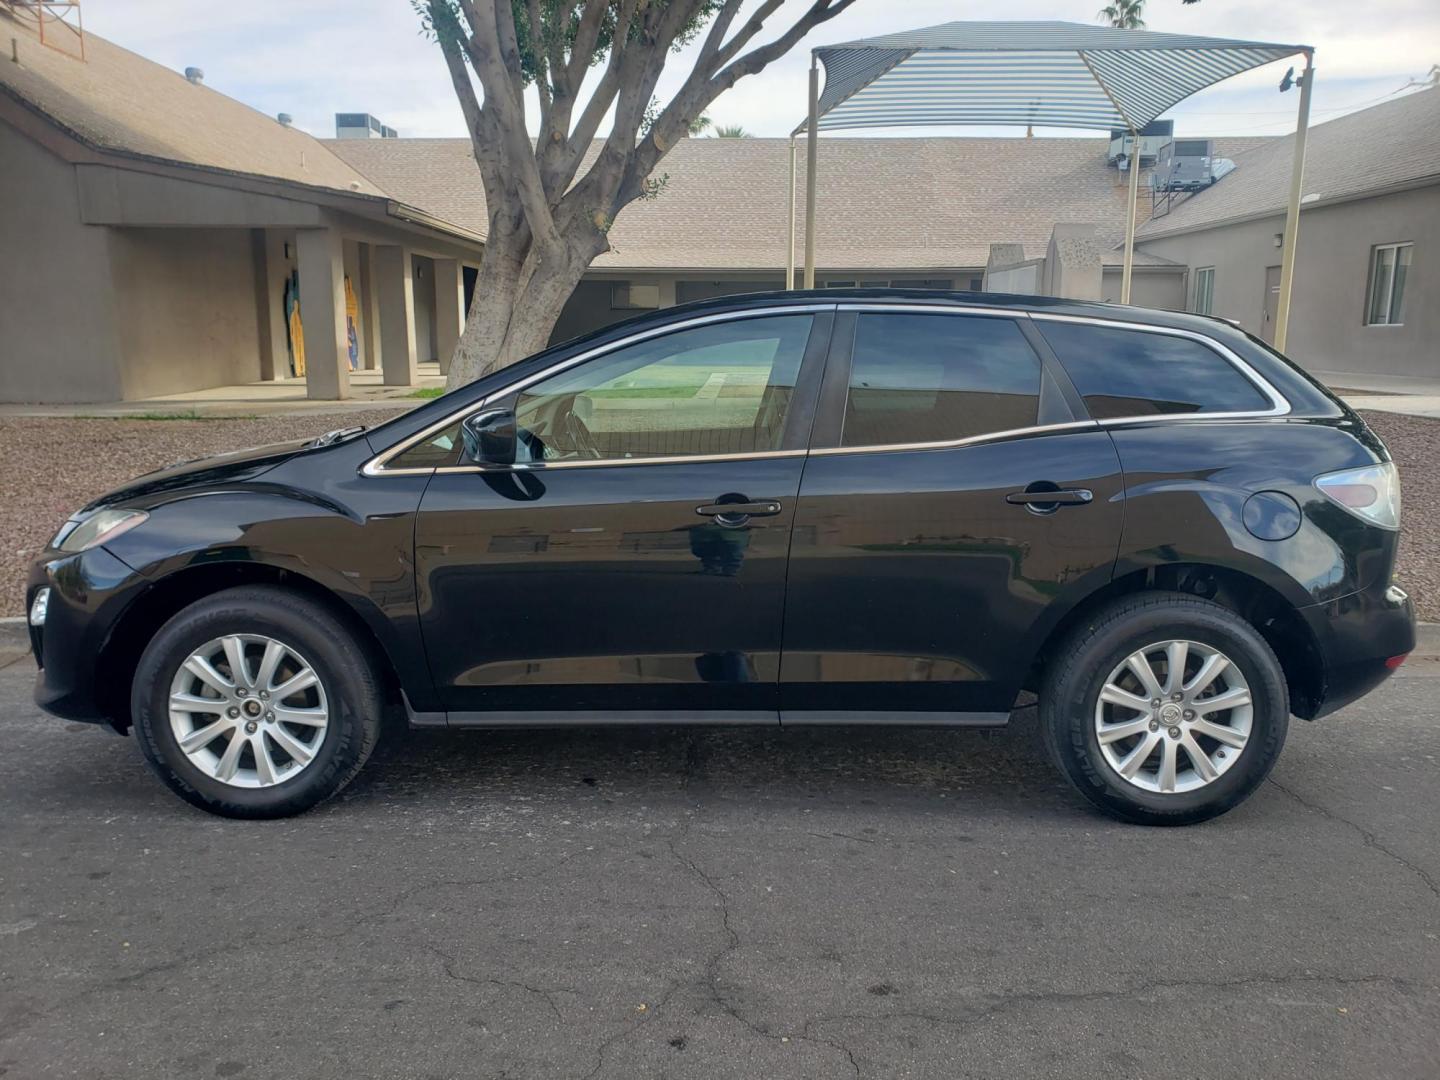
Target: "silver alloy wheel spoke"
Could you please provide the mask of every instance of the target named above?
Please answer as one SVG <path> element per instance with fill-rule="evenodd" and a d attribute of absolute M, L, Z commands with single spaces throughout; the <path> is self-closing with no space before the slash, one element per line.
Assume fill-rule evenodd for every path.
<path fill-rule="evenodd" d="M 1099 740 L 1102 745 L 1111 743 L 1117 740 L 1140 734 L 1148 729 L 1151 722 L 1148 715 L 1132 720 L 1111 724 L 1101 725 L 1097 730 Z"/>
<path fill-rule="evenodd" d="M 195 730 L 180 741 L 180 747 L 185 753 L 189 754 L 213 741 L 216 737 L 225 732 L 234 729 L 235 721 L 227 717 L 222 717 L 209 724 Z"/>
<path fill-rule="evenodd" d="M 1198 719 L 1190 725 L 1190 730 L 1195 733 L 1208 736 L 1232 748 L 1238 749 L 1244 746 L 1246 741 L 1246 735 L 1232 728 L 1203 719 Z"/>
<path fill-rule="evenodd" d="M 223 675 L 205 658 L 197 654 L 190 657 L 185 663 L 185 667 L 201 681 L 212 689 L 223 695 L 235 690 L 235 684 Z"/>
<path fill-rule="evenodd" d="M 1188 642 L 1182 641 L 1172 641 L 1166 646 L 1167 666 L 1167 674 L 1164 689 L 1164 694 L 1169 695 L 1181 690 L 1183 685 L 1183 676 L 1188 655 Z"/>
<path fill-rule="evenodd" d="M 1127 659 L 1126 664 L 1139 681 L 1142 687 L 1151 698 L 1161 697 L 1163 690 L 1144 652 L 1137 652 Z M 1113 678 L 1109 681 L 1114 682 Z"/>
<path fill-rule="evenodd" d="M 1095 700 L 1093 728 L 1101 757 L 1121 780 L 1145 791 L 1167 795 L 1193 791 L 1217 780 L 1240 758 L 1249 740 L 1254 718 L 1254 700 L 1241 669 L 1216 647 L 1190 639 L 1171 639 L 1153 643 L 1126 656 L 1109 674 Z"/>
<path fill-rule="evenodd" d="M 202 774 L 232 787 L 263 788 L 290 781 L 315 760 L 329 730 L 330 712 L 326 690 L 312 664 L 285 642 L 262 635 L 241 633 L 216 637 L 191 653 L 177 669 L 171 683 L 168 703 L 171 728 L 179 749 Z"/>

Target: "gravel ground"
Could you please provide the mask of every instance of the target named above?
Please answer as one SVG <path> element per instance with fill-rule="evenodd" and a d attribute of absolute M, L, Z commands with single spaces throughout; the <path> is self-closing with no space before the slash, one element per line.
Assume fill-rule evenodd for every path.
<path fill-rule="evenodd" d="M 0 454 L 15 485 L 5 493 L 4 515 L 0 519 L 0 615 L 22 615 L 24 584 L 31 561 L 68 515 L 87 502 L 134 477 L 183 460 L 254 446 L 314 436 L 336 428 L 362 423 L 373 427 L 407 409 L 321 414 L 279 415 L 239 419 L 189 420 L 142 420 L 95 418 L 0 418 Z"/>
<path fill-rule="evenodd" d="M 1367 411 L 1361 414 L 1385 442 L 1399 468 L 1403 501 L 1401 546 L 1396 577 L 1415 600 L 1419 619 L 1440 623 L 1440 420 L 1378 411 Z"/>
<path fill-rule="evenodd" d="M 181 460 L 243 447 L 303 437 L 358 422 L 354 412 L 202 421 L 53 418 L 0 418 L 0 449 L 18 488 L 7 493 L 5 515 L 0 520 L 0 615 L 22 614 L 24 580 L 30 561 L 67 515 L 87 501 L 134 476 Z M 1421 619 L 1440 622 L 1440 484 L 1440 420 L 1369 411 L 1363 415 L 1385 441 L 1401 470 L 1406 509 L 1398 578 L 1415 599 Z M 404 410 L 364 413 L 362 421 L 374 425 Z M 94 445 L 98 453 L 76 454 L 74 447 Z"/>

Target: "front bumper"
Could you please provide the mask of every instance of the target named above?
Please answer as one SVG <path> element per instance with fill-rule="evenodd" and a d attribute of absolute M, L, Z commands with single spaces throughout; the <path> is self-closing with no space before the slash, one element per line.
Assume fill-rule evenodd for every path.
<path fill-rule="evenodd" d="M 1318 707 L 1309 720 L 1333 713 L 1372 691 L 1396 670 L 1396 659 L 1411 653 L 1416 645 L 1416 628 L 1413 604 L 1408 595 L 1396 585 L 1372 587 L 1332 601 L 1301 609 L 1319 647 L 1324 675 Z"/>
<path fill-rule="evenodd" d="M 122 730 L 128 713 L 126 688 L 106 684 L 99 660 L 123 613 L 150 583 L 104 547 L 73 554 L 50 551 L 32 569 L 25 594 L 27 612 L 38 588 L 49 586 L 51 592 L 44 625 L 31 628 L 31 641 L 38 668 L 33 699 L 43 710 L 67 719 L 108 724 Z"/>

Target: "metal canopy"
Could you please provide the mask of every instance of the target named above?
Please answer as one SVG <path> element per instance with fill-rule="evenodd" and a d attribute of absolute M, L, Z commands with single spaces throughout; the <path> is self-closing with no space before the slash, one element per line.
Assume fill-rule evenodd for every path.
<path fill-rule="evenodd" d="M 1058 22 L 954 22 L 934 27 L 823 47 L 814 52 L 826 75 L 817 111 L 819 130 L 922 125 L 1008 124 L 1077 128 L 1140 128 L 1198 90 L 1255 67 L 1306 51 L 1305 46 L 1201 37 Z"/>
<path fill-rule="evenodd" d="M 958 22 L 817 48 L 812 53 L 809 118 L 792 135 L 790 248 L 787 257 L 787 283 L 794 283 L 794 135 L 808 134 L 805 286 L 814 287 L 817 131 L 861 128 L 990 124 L 1137 130 L 1197 91 L 1242 72 L 1297 54 L 1305 54 L 1296 155 L 1276 332 L 1278 348 L 1283 346 L 1288 309 L 1308 107 L 1313 76 L 1310 46 L 1212 38 L 1051 21 L 1045 22 Z M 1121 302 L 1129 302 L 1139 168 L 1131 168 Z M 820 67 L 824 69 L 824 91 L 820 91 Z"/>

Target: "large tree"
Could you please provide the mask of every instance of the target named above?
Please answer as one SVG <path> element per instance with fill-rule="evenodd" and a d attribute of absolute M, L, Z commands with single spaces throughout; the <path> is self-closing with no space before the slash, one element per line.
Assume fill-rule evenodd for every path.
<path fill-rule="evenodd" d="M 763 0 L 746 19 L 739 19 L 744 0 L 415 0 L 426 27 L 439 43 L 466 121 L 487 202 L 489 235 L 464 333 L 450 367 L 449 385 L 459 386 L 545 347 L 562 307 L 593 260 L 609 248 L 608 233 L 618 213 L 633 200 L 660 196 L 666 178 L 655 171 L 668 151 L 691 130 L 714 99 L 745 76 L 755 74 L 795 46 L 810 30 L 846 9 L 856 0 L 811 0 L 802 14 L 768 42 L 755 43 L 783 0 Z M 667 62 L 684 44 L 699 41 L 692 66 L 668 103 L 655 100 L 656 87 Z M 534 86 L 538 109 L 533 140 L 527 125 L 527 88 Z"/>

